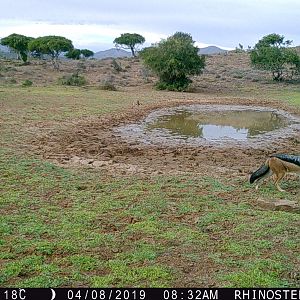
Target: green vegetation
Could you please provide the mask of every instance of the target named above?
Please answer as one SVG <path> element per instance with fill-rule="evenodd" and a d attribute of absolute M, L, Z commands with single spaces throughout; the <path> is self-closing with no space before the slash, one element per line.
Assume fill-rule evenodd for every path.
<path fill-rule="evenodd" d="M 82 49 L 80 50 L 82 55 L 83 55 L 84 58 L 88 58 L 93 56 L 94 54 L 94 52 L 88 49 Z"/>
<path fill-rule="evenodd" d="M 114 86 L 113 82 L 107 81 L 105 81 L 98 87 L 102 90 L 113 91 L 117 91 L 117 89 L 115 85 Z"/>
<path fill-rule="evenodd" d="M 296 248 L 295 236 L 286 234 L 286 228 L 296 228 L 299 216 L 281 212 L 267 212 L 256 210 L 246 204 L 235 204 L 223 202 L 218 196 L 219 190 L 208 189 L 206 196 L 195 197 L 196 191 L 207 185 L 207 180 L 193 179 L 186 177 L 158 177 L 144 180 L 139 178 L 106 180 L 93 181 L 96 175 L 93 171 L 84 170 L 76 172 L 34 159 L 13 156 L 2 150 L 0 167 L 4 180 L 1 189 L 1 215 L 0 222 L 2 271 L 0 277 L 1 286 L 48 287 L 85 285 L 97 287 L 117 286 L 154 287 L 167 287 L 187 274 L 176 268 L 176 261 L 181 264 L 197 263 L 205 257 L 211 268 L 215 265 L 215 276 L 219 276 L 218 285 L 251 287 L 256 286 L 268 287 L 283 286 L 293 286 L 287 274 L 292 273 L 294 256 L 290 250 Z M 201 217 L 197 223 L 187 218 L 185 222 L 172 217 L 171 208 L 182 218 L 197 215 Z M 181 197 L 175 203 L 172 196 L 174 192 L 180 192 Z M 175 265 L 169 264 L 168 254 L 172 255 Z M 137 222 L 129 223 L 129 218 L 134 218 Z M 243 202 L 248 196 L 241 196 Z"/>
<path fill-rule="evenodd" d="M 132 33 L 123 33 L 125 34 L 121 34 L 121 36 L 117 37 L 113 42 L 117 48 L 130 49 L 133 57 L 135 57 L 136 56 L 137 46 L 142 44 L 145 42 L 145 38 L 142 36 L 136 33 L 130 34 Z"/>
<path fill-rule="evenodd" d="M 165 40 L 163 40 L 153 47 L 145 48 L 140 54 L 146 66 L 150 68 L 159 77 L 159 81 L 157 84 L 157 89 L 165 89 L 177 91 L 182 91 L 187 89 L 191 81 L 188 77 L 190 75 L 197 75 L 201 73 L 205 65 L 205 60 L 204 56 L 198 56 L 198 48 L 194 46 L 194 42 L 191 36 L 187 33 L 177 32 L 172 36 Z"/>
<path fill-rule="evenodd" d="M 59 68 L 58 58 L 59 56 L 62 52 L 66 52 L 71 50 L 74 48 L 71 40 L 64 38 L 66 37 L 58 36 L 44 36 L 35 39 L 28 43 L 28 49 L 32 52 L 33 52 L 38 56 L 45 55 L 49 55 L 51 58 L 54 68 L 57 69 Z"/>
<path fill-rule="evenodd" d="M 66 75 L 59 79 L 59 83 L 62 85 L 75 86 L 82 86 L 86 84 L 87 82 L 84 76 L 77 74 L 79 73 L 73 73 L 75 74 L 67 75 Z"/>
<path fill-rule="evenodd" d="M 292 104 L 297 105 L 295 106 L 300 106 L 300 92 L 292 92 L 288 93 L 283 93 L 287 100 Z"/>
<path fill-rule="evenodd" d="M 79 60 L 81 55 L 81 53 L 80 49 L 72 49 L 68 51 L 65 55 L 67 58 L 72 59 Z"/>
<path fill-rule="evenodd" d="M 27 61 L 28 53 L 28 44 L 33 40 L 35 40 L 33 38 L 22 35 L 16 34 L 15 33 L 1 39 L 1 45 L 7 46 L 18 54 L 18 59 L 22 59 L 24 63 L 25 62 Z"/>
<path fill-rule="evenodd" d="M 288 78 L 292 78 L 295 74 L 299 74 L 300 70 L 300 57 L 294 49 L 287 48 L 292 42 L 288 40 L 284 41 L 284 37 L 277 34 L 270 34 L 265 36 L 257 43 L 252 51 L 250 56 L 251 62 L 255 67 L 272 72 L 273 80 L 280 81 L 284 79 L 284 76 Z"/>
<path fill-rule="evenodd" d="M 81 55 L 82 57 L 87 58 L 94 56 L 94 52 L 90 50 L 86 49 L 74 49 L 72 42 L 64 37 L 58 36 L 46 36 L 40 37 L 36 39 L 29 37 L 17 34 L 13 34 L 1 39 L 1 45 L 7 46 L 17 54 L 18 59 L 22 59 L 25 63 L 28 58 L 28 53 L 31 52 L 31 56 L 36 58 L 40 58 L 44 55 L 48 55 L 51 57 L 54 67 L 57 68 L 59 67 L 58 58 L 61 53 L 66 52 L 65 56 L 71 59 L 80 59 Z"/>
<path fill-rule="evenodd" d="M 28 87 L 33 85 L 33 82 L 32 81 L 27 79 L 28 80 L 23 81 L 22 84 L 23 87 Z"/>
<path fill-rule="evenodd" d="M 94 52 L 90 50 L 86 49 L 81 49 L 83 50 L 77 49 L 71 49 L 64 55 L 68 58 L 78 60 L 83 56 L 84 58 L 88 58 L 94 55 Z"/>
<path fill-rule="evenodd" d="M 36 133 L 32 128 L 45 124 L 56 130 L 79 118 L 104 116 L 113 113 L 122 112 L 131 105 L 137 91 L 112 93 L 90 88 L 83 89 L 58 86 L 33 88 L 1 87 L 0 100 L 1 105 L 0 116 L 2 123 L 0 130 L 0 171 L 1 175 L 0 196 L 0 286 L 5 287 L 60 287 L 64 286 L 121 287 L 167 287 L 184 285 L 189 286 L 266 287 L 298 287 L 297 266 L 299 259 L 298 246 L 300 241 L 299 226 L 299 215 L 285 212 L 262 210 L 251 204 L 258 197 L 283 198 L 297 201 L 299 194 L 287 193 L 283 195 L 275 190 L 271 184 L 264 185 L 254 194 L 245 179 L 228 176 L 197 176 L 193 173 L 144 177 L 108 177 L 98 169 L 63 167 L 38 157 L 32 152 L 23 150 Z M 144 104 L 151 103 L 160 93 L 153 91 L 139 96 Z M 299 93 L 290 94 L 280 90 L 280 99 L 299 99 Z M 285 181 L 286 188 L 293 187 L 293 181 Z"/>

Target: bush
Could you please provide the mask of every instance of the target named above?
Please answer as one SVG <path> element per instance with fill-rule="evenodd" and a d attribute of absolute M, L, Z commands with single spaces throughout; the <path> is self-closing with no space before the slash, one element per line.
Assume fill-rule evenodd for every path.
<path fill-rule="evenodd" d="M 7 78 L 5 81 L 6 83 L 11 84 L 16 84 L 17 82 L 18 81 L 14 78 Z"/>
<path fill-rule="evenodd" d="M 177 32 L 172 36 L 165 40 L 163 40 L 156 45 L 145 49 L 140 52 L 140 55 L 146 65 L 159 77 L 159 82 L 155 85 L 159 89 L 165 89 L 177 91 L 185 91 L 192 81 L 187 77 L 190 75 L 196 75 L 201 74 L 205 64 L 205 56 L 198 56 L 198 48 L 194 46 L 194 42 L 191 36 L 187 33 Z"/>
<path fill-rule="evenodd" d="M 22 86 L 25 87 L 29 87 L 33 85 L 33 82 L 30 80 L 24 80 L 26 81 L 22 82 Z"/>
<path fill-rule="evenodd" d="M 77 73 L 79 73 L 81 71 L 85 71 L 87 67 L 86 66 L 84 62 L 78 62 L 77 65 Z"/>
<path fill-rule="evenodd" d="M 62 85 L 77 86 L 82 86 L 86 84 L 87 82 L 87 81 L 84 76 L 77 74 L 79 73 L 75 73 L 71 75 L 66 75 L 59 79 L 59 83 Z"/>
<path fill-rule="evenodd" d="M 122 68 L 121 65 L 115 60 L 117 59 L 113 59 L 112 62 L 112 66 L 116 72 L 120 72 L 124 70 Z"/>
<path fill-rule="evenodd" d="M 170 83 L 168 83 L 160 81 L 159 82 L 155 84 L 156 89 L 159 90 L 179 91 L 187 91 L 188 89 L 189 84 L 193 81 L 191 80 L 187 78 L 186 78 L 176 82 Z"/>
<path fill-rule="evenodd" d="M 142 70 L 140 72 L 143 79 L 145 83 L 149 83 L 150 81 L 149 77 L 151 76 L 151 71 L 150 73 L 149 69 L 145 68 L 142 68 Z"/>
<path fill-rule="evenodd" d="M 117 89 L 115 85 L 114 86 L 114 82 L 115 78 L 112 76 L 108 76 L 108 77 L 104 79 L 101 83 L 99 87 L 99 89 L 104 90 L 112 91 L 116 91 Z"/>
<path fill-rule="evenodd" d="M 113 83 L 109 82 L 105 82 L 98 87 L 102 90 L 117 91 L 117 89 L 115 85 Z"/>
<path fill-rule="evenodd" d="M 284 41 L 285 37 L 274 33 L 263 37 L 255 46 L 250 55 L 251 62 L 254 67 L 260 69 L 272 72 L 273 80 L 280 81 L 284 79 L 284 77 L 291 78 L 295 75 L 298 75 L 300 72 L 300 57 L 294 49 L 289 48 L 287 47 L 291 45 L 292 41 L 288 40 Z"/>

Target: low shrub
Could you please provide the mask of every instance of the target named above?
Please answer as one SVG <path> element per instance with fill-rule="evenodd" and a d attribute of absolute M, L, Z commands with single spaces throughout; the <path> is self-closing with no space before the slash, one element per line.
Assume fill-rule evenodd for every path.
<path fill-rule="evenodd" d="M 117 72 L 122 72 L 123 70 L 121 66 L 116 60 L 117 59 L 113 59 L 112 61 L 112 65 L 113 69 Z"/>
<path fill-rule="evenodd" d="M 24 80 L 26 81 L 22 82 L 22 87 L 29 87 L 33 85 L 33 82 L 30 80 Z"/>
<path fill-rule="evenodd" d="M 177 91 L 187 91 L 190 83 L 193 82 L 188 78 L 184 78 L 180 81 L 174 81 L 173 83 L 169 83 L 161 81 L 160 81 L 155 84 L 155 88 L 158 90 L 162 90 Z"/>
<path fill-rule="evenodd" d="M 113 83 L 109 82 L 105 81 L 107 82 L 104 82 L 98 87 L 102 90 L 116 91 L 117 89 L 115 85 Z"/>
<path fill-rule="evenodd" d="M 17 82 L 18 81 L 14 78 L 6 78 L 5 82 L 8 84 L 16 84 Z"/>
<path fill-rule="evenodd" d="M 77 74 L 79 73 L 75 73 L 71 75 L 66 75 L 62 77 L 59 79 L 59 83 L 62 85 L 77 86 L 82 86 L 86 84 L 87 82 L 87 81 L 84 76 Z"/>

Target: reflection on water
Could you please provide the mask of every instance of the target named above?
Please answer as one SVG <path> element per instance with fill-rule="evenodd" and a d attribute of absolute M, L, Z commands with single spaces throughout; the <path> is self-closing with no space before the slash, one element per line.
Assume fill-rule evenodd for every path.
<path fill-rule="evenodd" d="M 166 130 L 173 135 L 178 135 L 186 138 L 191 137 L 201 137 L 210 140 L 229 138 L 240 140 L 244 140 L 250 137 L 272 131 L 286 126 L 288 123 L 286 119 L 271 111 L 254 111 L 250 110 L 246 111 L 222 111 L 191 112 L 189 111 L 182 110 L 170 115 L 160 116 L 154 123 L 147 126 L 147 130 L 158 129 L 162 129 Z"/>

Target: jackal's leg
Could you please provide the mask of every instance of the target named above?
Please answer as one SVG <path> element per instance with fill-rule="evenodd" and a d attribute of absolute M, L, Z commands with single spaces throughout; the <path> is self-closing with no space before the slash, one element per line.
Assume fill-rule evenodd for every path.
<path fill-rule="evenodd" d="M 282 192 L 286 191 L 282 189 L 279 185 L 279 181 L 284 177 L 286 173 L 282 173 L 284 172 L 277 174 L 275 175 L 277 175 L 275 179 L 274 183 L 277 189 L 278 190 Z"/>
<path fill-rule="evenodd" d="M 255 187 L 255 190 L 258 190 L 259 186 L 262 184 L 263 180 L 261 179 L 256 181 L 258 182 L 257 183 Z"/>

